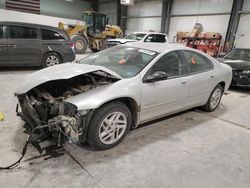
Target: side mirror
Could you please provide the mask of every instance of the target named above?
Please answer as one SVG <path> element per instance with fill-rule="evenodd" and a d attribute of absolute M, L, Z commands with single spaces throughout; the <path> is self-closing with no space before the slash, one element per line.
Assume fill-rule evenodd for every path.
<path fill-rule="evenodd" d="M 152 75 L 148 75 L 144 80 L 144 83 L 150 83 L 163 80 L 167 79 L 168 77 L 167 73 L 162 71 L 158 71 L 154 72 Z"/>

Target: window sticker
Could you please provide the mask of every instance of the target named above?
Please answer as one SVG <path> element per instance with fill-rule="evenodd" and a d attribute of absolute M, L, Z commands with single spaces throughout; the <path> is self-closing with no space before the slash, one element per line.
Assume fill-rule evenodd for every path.
<path fill-rule="evenodd" d="M 147 50 L 141 49 L 137 51 L 143 53 L 153 56 L 154 54 L 155 56 L 155 52 Z"/>
<path fill-rule="evenodd" d="M 196 63 L 196 62 L 194 58 L 191 58 L 191 62 L 194 66 Z"/>
<path fill-rule="evenodd" d="M 121 59 L 117 62 L 120 64 L 125 64 L 126 62 L 126 60 L 125 59 Z"/>

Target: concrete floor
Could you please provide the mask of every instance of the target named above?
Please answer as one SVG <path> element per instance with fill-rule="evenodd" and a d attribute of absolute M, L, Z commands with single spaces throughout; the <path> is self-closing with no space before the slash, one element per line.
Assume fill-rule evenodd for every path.
<path fill-rule="evenodd" d="M 27 153 L 19 167 L 8 171 L 0 171 L 0 187 L 82 187 L 141 187 L 145 188 L 158 187 L 190 187 L 194 188 L 209 187 L 225 187 L 250 188 L 250 107 L 250 92 L 238 89 L 231 89 L 224 95 L 220 106 L 214 113 L 206 113 L 197 109 L 190 110 L 174 116 L 168 117 L 146 124 L 135 130 L 131 131 L 122 143 L 113 149 L 105 151 L 92 151 L 86 146 L 65 145 L 65 150 L 56 148 L 48 143 L 43 143 L 45 150 L 41 156 L 32 146 L 28 147 Z M 5 69 L 0 71 L 0 110 L 5 116 L 5 120 L 0 123 L 0 166 L 5 166 L 13 162 L 19 157 L 26 138 L 22 128 L 23 122 L 15 115 L 16 99 L 13 95 L 21 80 L 27 74 L 35 71 L 37 69 Z"/>

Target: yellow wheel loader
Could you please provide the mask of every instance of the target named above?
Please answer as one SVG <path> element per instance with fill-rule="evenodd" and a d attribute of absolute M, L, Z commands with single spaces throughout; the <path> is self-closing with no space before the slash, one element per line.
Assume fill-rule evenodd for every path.
<path fill-rule="evenodd" d="M 95 52 L 106 48 L 106 41 L 109 39 L 115 38 L 122 37 L 123 34 L 121 29 L 117 26 L 111 25 L 108 24 L 108 19 L 107 19 L 105 14 L 103 14 L 93 11 L 85 11 L 83 14 L 83 22 L 76 23 L 75 25 L 67 25 L 61 22 L 59 22 L 59 26 L 60 28 L 65 30 L 71 38 L 72 41 L 74 45 L 75 53 L 78 54 L 83 54 L 86 50 L 88 45 L 93 52 Z"/>

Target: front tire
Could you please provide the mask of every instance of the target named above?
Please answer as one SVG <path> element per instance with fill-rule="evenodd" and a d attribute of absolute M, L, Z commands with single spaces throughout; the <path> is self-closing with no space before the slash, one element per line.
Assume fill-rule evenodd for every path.
<path fill-rule="evenodd" d="M 105 105 L 99 108 L 95 113 L 92 120 L 91 119 L 90 126 L 88 132 L 88 138 L 87 140 L 90 145 L 91 146 L 96 149 L 101 150 L 109 149 L 115 146 L 121 142 L 129 131 L 131 124 L 131 115 L 130 111 L 126 105 L 120 102 L 114 102 Z"/>
<path fill-rule="evenodd" d="M 210 95 L 210 96 L 207 102 L 204 106 L 201 107 L 201 109 L 207 112 L 211 112 L 215 110 L 218 107 L 222 97 L 223 93 L 223 89 L 221 85 L 219 83 L 214 89 Z"/>

